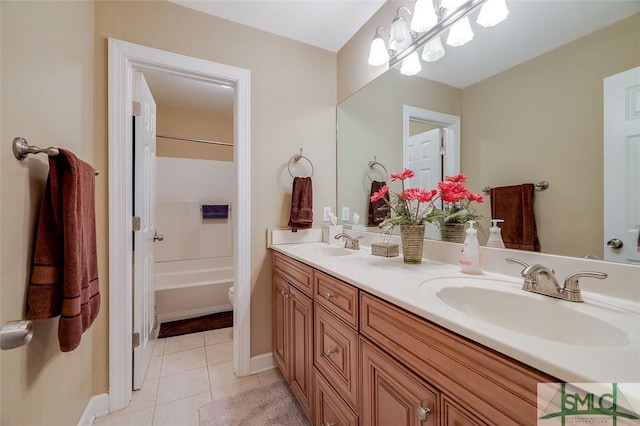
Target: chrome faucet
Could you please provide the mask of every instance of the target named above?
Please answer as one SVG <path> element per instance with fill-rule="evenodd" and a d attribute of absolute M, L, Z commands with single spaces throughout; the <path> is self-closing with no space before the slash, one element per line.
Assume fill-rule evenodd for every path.
<path fill-rule="evenodd" d="M 359 250 L 359 241 L 362 237 L 363 236 L 359 236 L 354 238 L 349 235 L 345 233 L 340 233 L 336 235 L 335 234 L 335 239 L 340 239 L 341 237 L 345 239 L 345 243 L 344 247 L 348 249 L 357 250 Z"/>
<path fill-rule="evenodd" d="M 564 284 L 561 288 L 554 270 L 539 264 L 529 265 L 522 261 L 512 258 L 505 258 L 505 261 L 522 265 L 525 268 L 520 272 L 524 279 L 523 290 L 569 301 L 574 302 L 583 302 L 579 286 L 578 278 L 587 277 L 601 279 L 605 279 L 608 275 L 605 273 L 593 271 L 588 271 L 576 272 L 565 277 Z"/>

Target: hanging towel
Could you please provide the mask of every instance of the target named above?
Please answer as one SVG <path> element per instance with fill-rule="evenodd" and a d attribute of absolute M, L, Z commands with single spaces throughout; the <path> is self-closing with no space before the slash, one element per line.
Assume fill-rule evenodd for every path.
<path fill-rule="evenodd" d="M 387 218 L 390 216 L 389 196 L 387 192 L 383 198 L 373 202 L 369 201 L 368 222 L 368 226 L 377 226 Z M 370 196 L 372 196 L 384 186 L 386 185 L 386 182 L 373 180 L 371 185 Z"/>
<path fill-rule="evenodd" d="M 228 218 L 229 205 L 201 205 L 202 213 L 202 219 L 224 219 Z"/>
<path fill-rule="evenodd" d="M 291 211 L 288 225 L 296 229 L 310 228 L 312 226 L 313 216 L 313 208 L 312 204 L 313 200 L 312 191 L 312 181 L 310 177 L 295 177 L 293 181 L 292 196 Z"/>
<path fill-rule="evenodd" d="M 540 251 L 540 246 L 537 233 L 534 212 L 534 185 L 530 183 L 524 183 L 526 184 L 493 188 L 490 190 L 491 204 L 491 217 L 504 219 L 501 234 L 506 248 L 534 251 Z"/>
<path fill-rule="evenodd" d="M 74 350 L 80 343 L 81 336 L 90 326 L 98 314 L 100 305 L 96 244 L 95 213 L 95 173 L 93 167 L 77 158 L 73 153 L 60 148 L 59 155 L 49 157 L 49 165 L 50 169 L 40 209 L 33 262 L 32 274 L 27 296 L 27 319 L 38 320 L 52 318 L 59 315 L 58 336 L 61 351 L 66 352 Z"/>

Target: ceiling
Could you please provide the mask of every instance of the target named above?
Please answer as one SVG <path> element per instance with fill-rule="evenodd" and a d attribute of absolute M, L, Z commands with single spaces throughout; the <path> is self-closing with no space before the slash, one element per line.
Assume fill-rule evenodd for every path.
<path fill-rule="evenodd" d="M 640 11 L 640 0 L 506 0 L 511 14 L 507 20 L 492 28 L 482 28 L 474 23 L 476 12 L 470 14 L 476 38 L 464 46 L 455 48 L 445 46 L 446 56 L 436 63 L 422 63 L 421 76 L 457 87 L 463 88 L 588 34 Z M 385 0 L 169 0 L 177 4 L 335 52 L 340 49 L 381 6 Z M 233 113 L 233 90 L 212 84 L 159 72 L 144 72 L 157 104 L 211 111 Z M 393 17 L 389 16 L 387 28 Z"/>

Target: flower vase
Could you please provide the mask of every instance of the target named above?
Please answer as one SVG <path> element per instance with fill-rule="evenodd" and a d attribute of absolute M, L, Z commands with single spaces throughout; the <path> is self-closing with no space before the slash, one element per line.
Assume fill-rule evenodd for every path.
<path fill-rule="evenodd" d="M 465 223 L 444 223 L 440 225 L 440 229 L 441 241 L 459 243 L 464 243 L 465 235 Z"/>
<path fill-rule="evenodd" d="M 401 225 L 400 228 L 404 262 L 410 264 L 418 264 L 422 263 L 422 258 L 424 241 L 425 225 Z"/>

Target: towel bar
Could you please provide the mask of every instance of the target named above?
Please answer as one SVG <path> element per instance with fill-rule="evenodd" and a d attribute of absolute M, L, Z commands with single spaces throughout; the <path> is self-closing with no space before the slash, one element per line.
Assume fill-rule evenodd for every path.
<path fill-rule="evenodd" d="M 544 190 L 548 189 L 550 185 L 548 181 L 541 181 L 533 185 L 536 190 Z M 483 193 L 488 194 L 490 194 L 491 187 L 488 186 L 482 189 Z"/>
<path fill-rule="evenodd" d="M 13 152 L 16 158 L 20 161 L 26 159 L 29 154 L 45 153 L 49 156 L 55 156 L 59 154 L 59 149 L 54 147 L 40 148 L 33 145 L 29 145 L 26 139 L 20 137 L 16 137 L 13 141 Z M 95 176 L 99 175 L 99 171 L 95 169 Z"/>

